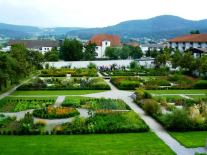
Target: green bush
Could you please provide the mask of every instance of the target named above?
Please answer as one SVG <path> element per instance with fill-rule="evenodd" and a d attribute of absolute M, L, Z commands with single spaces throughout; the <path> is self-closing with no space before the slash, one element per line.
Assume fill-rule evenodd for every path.
<path fill-rule="evenodd" d="M 181 109 L 183 110 L 176 110 L 172 112 L 174 113 L 170 114 L 164 115 L 160 118 L 161 123 L 168 129 L 172 131 L 187 131 L 192 129 L 191 125 L 190 127 L 191 121 L 188 115 L 188 114 L 185 110 Z"/>
<path fill-rule="evenodd" d="M 195 89 L 207 89 L 207 80 L 200 80 L 196 82 L 194 86 Z"/>
<path fill-rule="evenodd" d="M 152 115 L 150 116 L 155 116 L 160 114 L 161 112 L 161 108 L 159 103 L 152 99 L 147 99 L 143 104 L 143 108 L 147 114 Z"/>

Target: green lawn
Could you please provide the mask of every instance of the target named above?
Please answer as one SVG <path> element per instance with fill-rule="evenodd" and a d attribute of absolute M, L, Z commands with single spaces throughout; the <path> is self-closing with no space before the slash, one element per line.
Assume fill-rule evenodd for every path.
<path fill-rule="evenodd" d="M 62 95 L 80 95 L 89 94 L 103 92 L 107 90 L 56 90 L 52 91 L 42 90 L 41 91 L 37 90 L 38 91 L 16 91 L 11 95 L 17 96 L 32 95 L 57 95 L 55 96 Z"/>
<path fill-rule="evenodd" d="M 204 147 L 206 143 L 207 137 L 207 131 L 196 131 L 194 132 L 171 132 L 170 134 L 175 138 L 183 145 L 189 148 L 200 147 Z"/>
<path fill-rule="evenodd" d="M 153 133 L 146 132 L 148 133 L 123 134 L 113 134 L 91 135 L 75 135 L 65 136 L 67 135 L 61 136 L 0 136 L 0 155 L 37 155 L 35 154 L 44 155 L 58 155 L 56 154 L 65 155 L 94 155 L 98 154 L 105 155 L 111 154 L 112 155 L 128 155 L 126 154 L 135 155 L 173 155 L 174 153 Z"/>
<path fill-rule="evenodd" d="M 190 90 L 145 90 L 149 92 L 149 93 L 156 94 L 206 94 L 207 92 L 206 88 L 204 91 L 203 89 L 199 90 L 192 89 Z"/>

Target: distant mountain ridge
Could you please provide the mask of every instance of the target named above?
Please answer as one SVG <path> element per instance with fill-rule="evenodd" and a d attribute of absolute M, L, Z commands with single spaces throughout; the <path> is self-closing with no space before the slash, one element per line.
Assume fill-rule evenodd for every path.
<path fill-rule="evenodd" d="M 32 26 L 23 26 L 0 23 L 0 36 L 8 37 L 13 38 L 22 38 L 28 36 L 47 35 L 51 34 L 52 35 L 60 35 L 65 34 L 68 36 L 77 36 L 83 39 L 88 39 L 93 35 L 101 33 L 114 34 L 118 35 L 122 38 L 141 38 L 145 37 L 157 39 L 163 39 L 163 38 L 167 39 L 172 38 L 176 36 L 187 34 L 192 30 L 198 30 L 203 33 L 207 33 L 207 19 L 196 21 L 192 20 L 188 20 L 180 17 L 169 15 L 162 15 L 164 16 L 159 16 L 147 19 L 125 21 L 120 23 L 116 25 L 100 28 L 90 28 L 68 27 L 45 28 L 40 28 Z"/>
<path fill-rule="evenodd" d="M 83 37 L 89 37 L 95 34 L 100 33 L 104 33 L 115 34 L 119 35 L 123 38 L 140 38 L 145 37 L 159 39 L 165 38 L 167 39 L 180 35 L 186 34 L 190 32 L 192 30 L 198 29 L 199 30 L 203 33 L 207 33 L 207 20 L 202 20 L 198 21 L 188 20 L 175 16 L 167 15 L 162 15 L 164 16 L 159 16 L 148 19 L 142 20 L 133 20 L 122 22 L 116 25 L 102 28 L 97 28 L 87 29 L 76 31 L 72 31 L 68 34 L 73 35 L 75 35 Z"/>

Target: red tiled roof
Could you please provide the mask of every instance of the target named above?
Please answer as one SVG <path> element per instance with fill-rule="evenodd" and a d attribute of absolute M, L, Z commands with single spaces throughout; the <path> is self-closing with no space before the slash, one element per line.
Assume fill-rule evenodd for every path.
<path fill-rule="evenodd" d="M 96 35 L 91 38 L 89 42 L 94 43 L 98 46 L 101 46 L 102 45 L 102 41 L 106 40 L 111 42 L 111 46 L 121 46 L 120 37 L 115 35 L 101 34 L 97 35 Z"/>
<path fill-rule="evenodd" d="M 190 34 L 192 35 L 187 35 L 174 38 L 168 41 L 171 42 L 207 42 L 207 34 Z"/>

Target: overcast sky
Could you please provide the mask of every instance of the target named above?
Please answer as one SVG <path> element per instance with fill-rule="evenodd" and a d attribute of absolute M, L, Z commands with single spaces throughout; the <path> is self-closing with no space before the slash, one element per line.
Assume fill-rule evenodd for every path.
<path fill-rule="evenodd" d="M 123 21 L 135 19 L 144 19 L 156 16 L 161 15 L 167 14 L 180 16 L 187 19 L 198 20 L 207 18 L 206 5 L 207 7 L 207 0 L 0 0 L 0 23 L 6 23 L 22 25 L 30 25 L 42 27 L 66 26 L 71 27 L 102 27 L 116 24 Z"/>

